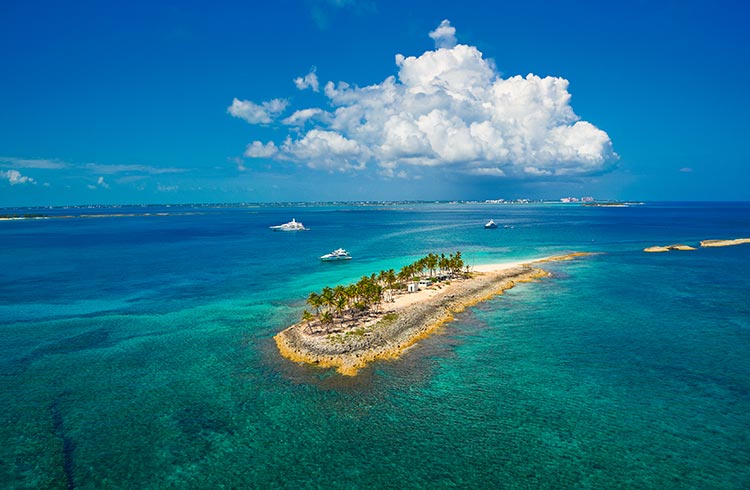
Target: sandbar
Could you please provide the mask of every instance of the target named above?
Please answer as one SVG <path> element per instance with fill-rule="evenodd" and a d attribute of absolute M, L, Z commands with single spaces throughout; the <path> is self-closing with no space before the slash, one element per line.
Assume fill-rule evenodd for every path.
<path fill-rule="evenodd" d="M 750 243 L 750 238 L 739 238 L 735 239 L 715 239 L 703 240 L 700 242 L 700 246 L 705 248 L 733 246 L 743 244 Z M 680 244 L 673 244 L 675 245 L 659 246 L 653 246 L 644 248 L 644 252 L 655 253 L 666 252 L 674 250 L 687 251 L 696 250 L 696 248 L 688 245 Z"/>
<path fill-rule="evenodd" d="M 696 250 L 696 248 L 688 245 L 682 244 L 672 244 L 674 245 L 660 246 L 654 246 L 645 248 L 644 252 L 654 253 L 665 252 L 674 251 L 672 250 L 679 251 L 689 251 Z"/>
<path fill-rule="evenodd" d="M 738 245 L 748 243 L 750 243 L 750 238 L 737 238 L 739 239 L 717 240 L 714 239 L 710 240 L 704 240 L 700 242 L 701 247 L 721 247 Z"/>

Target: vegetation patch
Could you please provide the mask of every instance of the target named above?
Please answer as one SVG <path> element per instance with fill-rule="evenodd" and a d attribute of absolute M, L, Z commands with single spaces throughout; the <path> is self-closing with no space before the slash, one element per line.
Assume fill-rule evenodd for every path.
<path fill-rule="evenodd" d="M 310 292 L 306 302 L 313 311 L 304 310 L 301 319 L 307 334 L 326 334 L 331 341 L 336 341 L 337 335 L 343 332 L 351 336 L 363 336 L 369 331 L 359 324 L 383 303 L 393 301 L 393 291 L 406 288 L 406 283 L 426 280 L 433 284 L 441 284 L 453 278 L 469 274 L 464 269 L 465 265 L 460 251 L 448 255 L 431 253 L 411 264 L 404 266 L 398 273 L 391 269 L 363 277 L 355 283 L 346 286 L 326 287 L 320 292 Z M 384 327 L 395 321 L 395 314 L 388 314 L 377 322 L 375 327 Z M 342 343 L 346 337 L 341 338 Z"/>
<path fill-rule="evenodd" d="M 380 328 L 384 328 L 393 324 L 398 318 L 398 313 L 388 313 L 381 318 L 373 327 L 373 330 Z"/>

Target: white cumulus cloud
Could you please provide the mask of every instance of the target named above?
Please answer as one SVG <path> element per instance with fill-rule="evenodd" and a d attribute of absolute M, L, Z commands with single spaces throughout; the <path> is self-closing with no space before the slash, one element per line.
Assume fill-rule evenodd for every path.
<path fill-rule="evenodd" d="M 483 176 L 505 177 L 505 173 L 501 169 L 497 168 L 489 167 L 481 167 L 468 170 L 468 173 L 472 175 Z"/>
<path fill-rule="evenodd" d="M 319 115 L 324 114 L 323 110 L 319 108 L 309 108 L 295 111 L 292 115 L 282 120 L 281 122 L 286 125 L 294 126 L 299 125 L 303 125 L 306 121 Z"/>
<path fill-rule="evenodd" d="M 241 100 L 234 98 L 232 104 L 227 110 L 232 116 L 242 119 L 251 124 L 268 124 L 287 108 L 288 101 L 284 99 L 273 99 L 259 104 L 246 100 Z"/>
<path fill-rule="evenodd" d="M 319 82 L 318 78 L 316 74 L 316 69 L 314 66 L 309 73 L 303 77 L 298 77 L 294 79 L 295 86 L 300 90 L 304 90 L 310 88 L 315 92 L 319 92 Z"/>
<path fill-rule="evenodd" d="M 282 150 L 299 161 L 307 162 L 308 166 L 312 168 L 320 168 L 335 170 L 362 169 L 367 158 L 367 148 L 360 145 L 357 141 L 349 139 L 334 131 L 327 131 L 315 129 L 308 132 L 302 139 L 295 141 L 288 139 L 282 146 Z"/>
<path fill-rule="evenodd" d="M 607 133 L 577 116 L 570 104 L 569 81 L 559 77 L 528 75 L 502 78 L 494 66 L 476 47 L 457 43 L 454 29 L 446 19 L 430 35 L 437 47 L 418 56 L 395 55 L 397 75 L 388 77 L 381 83 L 360 87 L 343 82 L 326 82 L 323 91 L 328 103 L 326 108 L 310 108 L 297 111 L 281 122 L 292 126 L 281 144 L 253 142 L 244 153 L 249 157 L 265 157 L 301 163 L 313 168 L 347 171 L 375 167 L 381 175 L 393 176 L 422 167 L 441 167 L 465 174 L 499 178 L 546 179 L 593 175 L 609 170 L 617 158 Z"/>
<path fill-rule="evenodd" d="M 457 43 L 456 30 L 447 19 L 442 21 L 437 28 L 429 33 L 429 37 L 435 41 L 436 48 L 453 48 Z"/>
<path fill-rule="evenodd" d="M 18 170 L 12 169 L 5 171 L 0 171 L 0 178 L 7 179 L 10 185 L 27 184 L 27 183 L 32 184 L 36 183 L 34 179 L 30 177 L 22 175 Z"/>
<path fill-rule="evenodd" d="M 252 158 L 265 158 L 270 157 L 278 153 L 278 149 L 273 141 L 269 142 L 266 145 L 259 141 L 255 141 L 248 145 L 244 153 L 244 156 Z"/>

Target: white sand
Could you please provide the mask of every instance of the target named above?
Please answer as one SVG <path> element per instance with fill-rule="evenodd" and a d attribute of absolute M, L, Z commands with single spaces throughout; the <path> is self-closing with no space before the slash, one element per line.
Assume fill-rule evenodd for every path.
<path fill-rule="evenodd" d="M 394 294 L 393 302 L 383 304 L 383 310 L 386 312 L 399 310 L 410 305 L 422 302 L 428 300 L 447 288 L 451 288 L 449 284 L 442 284 L 439 286 L 436 285 L 420 289 L 419 291 L 412 293 L 401 292 Z M 517 267 L 546 261 L 555 260 L 559 256 L 550 256 L 541 258 L 509 262 L 491 263 L 470 266 L 470 272 L 487 273 L 493 273 L 500 272 Z"/>
<path fill-rule="evenodd" d="M 483 264 L 472 266 L 469 270 L 477 272 L 496 272 L 524 265 L 530 265 L 535 263 L 546 262 L 556 259 L 558 256 L 549 256 L 545 257 L 511 262 L 493 263 Z"/>

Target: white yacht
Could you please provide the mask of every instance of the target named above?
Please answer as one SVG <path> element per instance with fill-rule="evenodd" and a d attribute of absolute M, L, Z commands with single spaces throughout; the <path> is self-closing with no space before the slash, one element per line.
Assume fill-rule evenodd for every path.
<path fill-rule="evenodd" d="M 323 261 L 332 261 L 347 260 L 351 260 L 352 258 L 346 250 L 339 248 L 330 253 L 324 255 L 319 258 Z"/>
<path fill-rule="evenodd" d="M 485 229 L 494 229 L 498 227 L 498 226 L 491 218 L 484 226 Z"/>
<path fill-rule="evenodd" d="M 281 225 L 277 225 L 269 227 L 274 231 L 303 231 L 307 230 L 300 221 L 298 222 L 293 218 L 291 222 L 285 223 Z"/>

